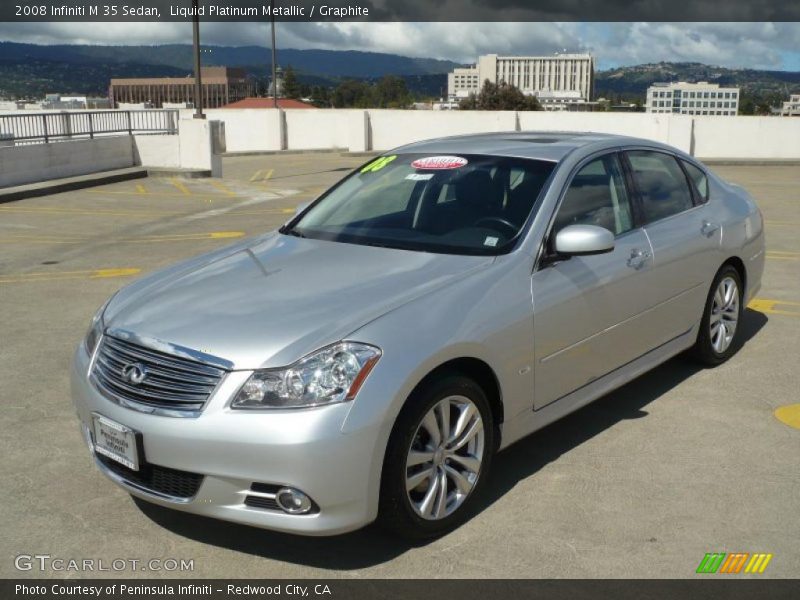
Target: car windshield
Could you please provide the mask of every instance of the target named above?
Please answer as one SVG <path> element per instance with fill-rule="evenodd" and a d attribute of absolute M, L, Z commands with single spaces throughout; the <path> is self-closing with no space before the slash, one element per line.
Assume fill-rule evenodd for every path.
<path fill-rule="evenodd" d="M 301 215 L 280 231 L 284 234 L 349 243 L 453 254 L 498 254 L 510 249 L 531 213 L 555 163 L 530 159 L 464 154 L 455 155 L 393 154 L 377 158 L 356 171 L 330 190 Z"/>

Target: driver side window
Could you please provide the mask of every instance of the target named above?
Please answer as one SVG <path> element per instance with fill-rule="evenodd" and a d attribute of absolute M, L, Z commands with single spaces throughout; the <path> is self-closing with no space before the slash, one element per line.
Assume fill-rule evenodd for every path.
<path fill-rule="evenodd" d="M 633 221 L 630 203 L 624 181 L 624 175 L 617 154 L 610 154 L 592 161 L 582 167 L 572 179 L 557 213 L 553 230 L 554 234 L 566 226 L 577 224 L 586 224 L 604 227 L 617 236 L 633 228 Z"/>

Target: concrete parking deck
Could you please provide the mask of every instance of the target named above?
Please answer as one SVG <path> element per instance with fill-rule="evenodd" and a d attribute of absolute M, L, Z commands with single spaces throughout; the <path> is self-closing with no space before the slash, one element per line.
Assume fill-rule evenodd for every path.
<path fill-rule="evenodd" d="M 194 560 L 194 572 L 94 572 L 92 576 L 326 577 L 691 577 L 706 552 L 766 552 L 774 555 L 762 577 L 796 577 L 800 569 L 800 521 L 798 517 L 800 430 L 789 425 L 800 420 L 789 408 L 774 416 L 778 408 L 798 403 L 800 325 L 800 170 L 792 166 L 718 166 L 719 174 L 748 188 L 757 197 L 768 224 L 768 254 L 764 286 L 745 318 L 746 343 L 730 363 L 705 371 L 679 358 L 508 449 L 496 459 L 486 501 L 469 523 L 440 540 L 414 547 L 384 537 L 372 529 L 328 540 L 300 538 L 195 517 L 136 503 L 92 467 L 69 400 L 68 365 L 95 309 L 114 291 L 140 275 L 176 261 L 273 228 L 365 158 L 317 155 L 226 157 L 224 179 L 149 178 L 0 205 L 0 357 L 3 501 L 0 505 L 3 526 L 1 577 L 81 576 L 77 573 L 15 571 L 13 557 L 19 554 L 48 554 L 55 558 L 96 560 L 169 558 Z"/>

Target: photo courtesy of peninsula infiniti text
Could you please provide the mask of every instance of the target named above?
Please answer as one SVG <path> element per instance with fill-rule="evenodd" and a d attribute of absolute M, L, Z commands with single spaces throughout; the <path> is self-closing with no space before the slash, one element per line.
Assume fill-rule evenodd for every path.
<path fill-rule="evenodd" d="M 609 392 L 672 357 L 684 352 L 710 367 L 724 362 L 741 346 L 743 309 L 760 288 L 765 256 L 762 214 L 746 190 L 724 181 L 691 156 L 669 146 L 635 138 L 590 133 L 516 132 L 451 137 L 406 145 L 372 159 L 337 183 L 280 228 L 151 274 L 120 290 L 97 311 L 73 359 L 72 398 L 96 468 L 127 492 L 152 503 L 215 518 L 296 534 L 329 535 L 354 530 L 374 521 L 401 535 L 422 538 L 445 534 L 482 507 L 480 494 L 492 484 L 491 465 L 497 451 Z"/>

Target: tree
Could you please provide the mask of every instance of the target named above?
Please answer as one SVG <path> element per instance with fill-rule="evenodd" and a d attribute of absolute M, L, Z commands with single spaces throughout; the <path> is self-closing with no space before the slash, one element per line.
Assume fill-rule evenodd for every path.
<path fill-rule="evenodd" d="M 542 110 L 536 97 L 524 95 L 518 88 L 504 82 L 495 84 L 486 79 L 481 90 L 478 94 L 472 94 L 460 102 L 460 110 L 500 110 L 531 111 Z"/>
<path fill-rule="evenodd" d="M 375 85 L 374 92 L 374 97 L 377 107 L 384 108 L 405 108 L 410 105 L 412 100 L 411 95 L 407 87 L 405 80 L 399 77 L 391 75 L 386 75 Z"/>
<path fill-rule="evenodd" d="M 326 108 L 331 106 L 331 91 L 328 87 L 317 85 L 312 87 L 310 94 L 312 102 L 315 106 L 322 108 Z"/>
<path fill-rule="evenodd" d="M 373 99 L 372 88 L 365 82 L 353 79 L 349 79 L 342 82 L 333 92 L 331 100 L 334 108 L 345 108 L 349 107 L 366 108 L 374 106 Z"/>
<path fill-rule="evenodd" d="M 283 82 L 283 96 L 292 99 L 297 99 L 301 97 L 301 89 L 294 70 L 291 65 L 288 65 L 284 73 Z"/>

